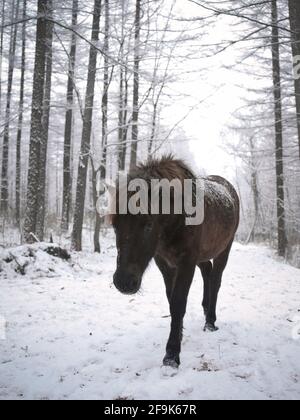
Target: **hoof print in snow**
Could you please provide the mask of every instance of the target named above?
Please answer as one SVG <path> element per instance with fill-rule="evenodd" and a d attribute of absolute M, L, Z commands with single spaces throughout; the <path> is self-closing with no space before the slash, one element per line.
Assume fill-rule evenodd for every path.
<path fill-rule="evenodd" d="M 207 373 L 214 372 L 218 372 L 219 370 L 218 368 L 214 367 L 212 363 L 204 362 L 203 362 L 200 367 L 196 368 L 197 367 L 193 368 L 194 371 L 201 372 L 209 372 Z"/>
<path fill-rule="evenodd" d="M 214 325 L 210 323 L 206 323 L 204 328 L 204 332 L 215 332 L 219 331 L 219 328 Z"/>

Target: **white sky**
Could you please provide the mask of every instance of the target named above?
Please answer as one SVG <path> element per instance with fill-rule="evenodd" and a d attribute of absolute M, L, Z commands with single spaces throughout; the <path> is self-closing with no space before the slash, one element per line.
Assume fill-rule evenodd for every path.
<path fill-rule="evenodd" d="M 174 104 L 167 112 L 167 118 L 172 122 L 178 121 L 181 115 L 185 115 L 188 111 L 190 105 L 196 104 L 205 98 L 208 98 L 204 103 L 195 109 L 181 125 L 190 139 L 190 147 L 197 164 L 210 174 L 218 174 L 232 177 L 234 173 L 234 159 L 223 150 L 222 141 L 222 134 L 232 118 L 231 114 L 241 105 L 240 95 L 241 91 L 235 84 L 242 83 L 243 75 L 239 77 L 235 71 L 223 70 L 222 65 L 233 64 L 237 53 L 235 48 L 231 48 L 211 59 L 201 59 L 201 53 L 199 49 L 199 59 L 191 60 L 189 70 L 197 71 L 199 68 L 199 74 L 195 73 L 187 77 L 185 81 L 177 83 L 176 90 L 189 94 L 191 99 L 184 99 Z M 199 44 L 212 44 L 234 39 L 236 35 L 232 32 L 229 20 L 221 16 L 218 21 L 217 25 L 213 27 L 205 37 L 199 40 Z M 185 17 L 203 16 L 204 11 L 200 8 L 185 0 L 183 13 Z M 201 71 L 207 64 L 210 68 L 209 74 L 204 77 Z"/>

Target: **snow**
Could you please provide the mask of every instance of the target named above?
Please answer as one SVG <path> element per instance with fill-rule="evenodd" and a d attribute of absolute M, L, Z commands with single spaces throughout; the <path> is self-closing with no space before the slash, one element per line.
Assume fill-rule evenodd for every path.
<path fill-rule="evenodd" d="M 0 365 L 0 399 L 180 399 L 300 399 L 300 271 L 276 260 L 272 252 L 264 247 L 235 245 L 224 279 L 219 301 L 219 333 L 203 333 L 204 320 L 201 307 L 202 281 L 198 272 L 191 291 L 186 319 L 180 369 L 176 375 L 170 375 L 160 368 L 169 331 L 168 307 L 161 275 L 152 264 L 143 281 L 143 292 L 133 297 L 121 296 L 112 285 L 112 276 L 115 266 L 115 250 L 112 240 L 107 238 L 102 256 L 86 253 L 73 254 L 71 263 L 57 261 L 57 270 L 48 275 L 33 268 L 27 275 L 0 275 L 1 292 L 0 301 Z M 52 257 L 47 257 L 43 264 L 52 263 Z"/>
<path fill-rule="evenodd" d="M 228 208 L 234 208 L 235 206 L 235 201 L 233 195 L 232 195 L 227 187 L 219 182 L 210 180 L 211 179 L 206 178 L 205 181 L 205 195 L 211 204 L 212 203 L 217 203 Z"/>
<path fill-rule="evenodd" d="M 12 279 L 20 276 L 20 274 L 28 276 L 31 280 L 45 276 L 49 277 L 66 276 L 66 263 L 61 260 L 50 255 L 44 251 L 49 248 L 53 249 L 58 246 L 57 244 L 43 243 L 36 243 L 38 244 L 28 245 L 5 249 L 0 249 L 0 274 L 1 278 L 8 278 Z M 72 273 L 71 276 L 73 278 Z"/>

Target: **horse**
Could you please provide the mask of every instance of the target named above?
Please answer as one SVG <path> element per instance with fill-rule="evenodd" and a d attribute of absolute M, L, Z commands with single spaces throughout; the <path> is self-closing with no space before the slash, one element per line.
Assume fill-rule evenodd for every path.
<path fill-rule="evenodd" d="M 188 297 L 196 268 L 200 268 L 204 282 L 204 294 L 202 304 L 206 321 L 204 331 L 214 332 L 218 330 L 215 324 L 217 319 L 216 312 L 218 295 L 221 285 L 223 273 L 227 265 L 233 242 L 239 225 L 240 213 L 240 203 L 238 195 L 233 186 L 224 178 L 217 176 L 202 178 L 204 189 L 204 219 L 201 225 L 186 225 L 185 220 L 185 214 L 174 214 L 174 201 L 170 214 L 121 214 L 117 207 L 111 218 L 111 223 L 115 231 L 118 254 L 117 261 L 117 268 L 113 278 L 114 286 L 123 294 L 130 295 L 135 294 L 140 290 L 143 276 L 150 262 L 154 260 L 164 279 L 167 297 L 169 303 L 171 319 L 171 329 L 166 348 L 166 353 L 162 365 L 177 369 L 180 364 L 180 358 L 184 316 L 186 311 Z M 173 181 L 178 180 L 183 184 L 185 180 L 190 180 L 194 183 L 197 178 L 190 168 L 183 161 L 170 156 L 166 156 L 160 159 L 150 159 L 146 163 L 137 165 L 128 175 L 128 182 L 139 179 L 143 180 L 150 186 L 152 179 Z M 171 200 L 174 200 L 174 195 L 170 194 Z"/>

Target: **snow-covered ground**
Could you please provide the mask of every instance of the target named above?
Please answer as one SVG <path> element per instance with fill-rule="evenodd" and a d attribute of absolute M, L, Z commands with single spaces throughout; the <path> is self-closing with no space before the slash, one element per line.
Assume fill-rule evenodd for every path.
<path fill-rule="evenodd" d="M 84 253 L 72 256 L 72 263 L 59 262 L 51 257 L 37 259 L 34 268 L 24 277 L 3 267 L 0 276 L 0 399 L 295 399 L 300 399 L 300 271 L 274 259 L 272 252 L 263 247 L 235 245 L 224 280 L 219 302 L 219 333 L 203 333 L 204 320 L 201 307 L 202 281 L 198 272 L 191 291 L 186 319 L 182 352 L 182 364 L 176 376 L 166 376 L 161 364 L 169 331 L 168 307 L 162 279 L 155 266 L 151 266 L 144 279 L 142 293 L 133 297 L 122 296 L 112 287 L 112 276 L 115 266 L 115 250 L 110 240 L 102 256 Z"/>

